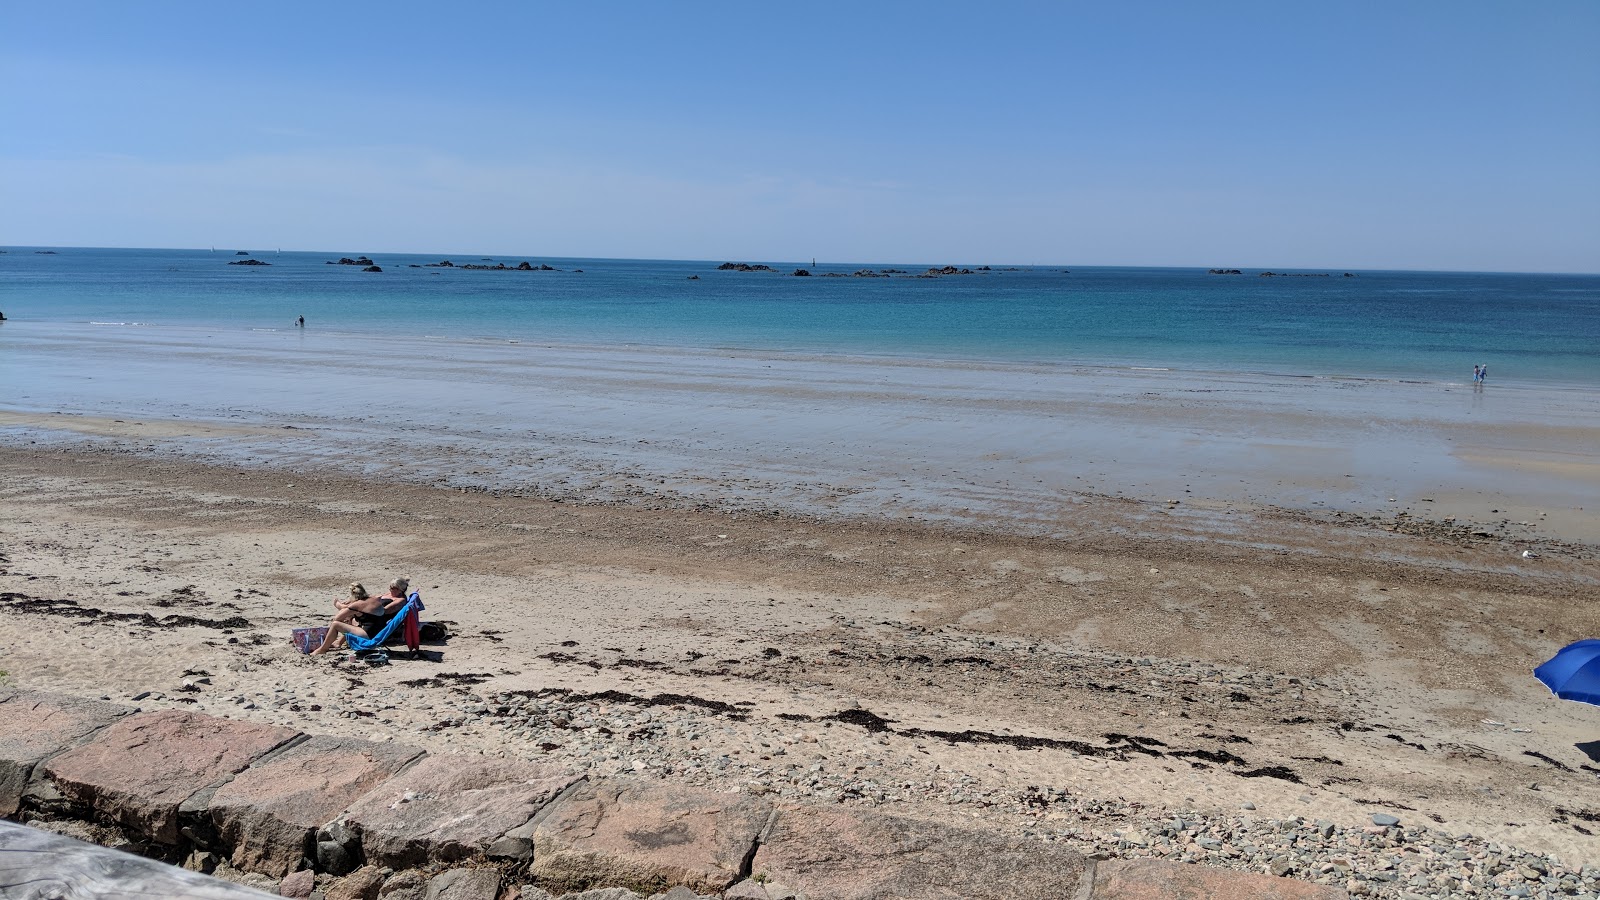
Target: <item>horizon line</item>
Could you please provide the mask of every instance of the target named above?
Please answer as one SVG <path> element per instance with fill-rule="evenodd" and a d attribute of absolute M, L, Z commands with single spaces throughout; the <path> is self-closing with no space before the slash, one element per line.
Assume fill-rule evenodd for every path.
<path fill-rule="evenodd" d="M 849 261 L 815 262 L 817 266 L 956 265 L 975 268 L 979 266 L 1038 269 L 1073 268 L 1226 269 L 1325 271 L 1506 275 L 1600 276 L 1600 271 L 1488 270 L 1285 265 L 1250 265 L 1229 263 L 1220 265 L 1178 264 L 992 262 L 942 263 L 878 261 L 857 260 Z M 651 262 L 740 262 L 808 266 L 806 259 L 788 260 L 775 259 L 711 257 L 702 258 L 550 255 L 545 259 Z M 0 252 L 12 249 L 27 250 L 126 250 L 220 252 L 216 247 L 170 247 L 19 244 L 0 244 Z M 471 256 L 477 259 L 526 255 L 521 253 L 501 253 L 484 256 L 481 251 L 434 251 L 370 250 L 360 251 L 362 255 L 385 254 L 410 256 L 449 255 Z M 300 253 L 348 253 L 357 251 L 273 247 L 266 250 L 245 250 L 247 254 Z M 236 254 L 243 248 L 226 247 L 227 252 Z"/>

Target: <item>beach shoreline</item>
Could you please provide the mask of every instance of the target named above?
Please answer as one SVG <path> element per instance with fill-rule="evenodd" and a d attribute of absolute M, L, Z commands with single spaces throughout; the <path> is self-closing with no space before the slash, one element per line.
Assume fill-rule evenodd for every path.
<path fill-rule="evenodd" d="M 443 340 L 156 331 L 49 328 L 8 332 L 7 370 L 14 388 L 0 412 L 0 443 L 34 431 L 146 442 L 179 456 L 225 465 L 335 468 L 356 476 L 642 506 L 772 509 L 828 516 L 913 518 L 1047 535 L 1084 500 L 1107 496 L 1167 507 L 1172 514 L 1276 508 L 1392 519 L 1400 513 L 1512 538 L 1600 543 L 1600 398 L 1588 391 L 1276 376 L 654 348 L 494 344 Z"/>
<path fill-rule="evenodd" d="M 578 503 L 310 471 L 224 467 L 104 443 L 0 448 L 7 612 L 0 629 L 9 680 L 19 686 L 141 702 L 335 733 L 419 743 L 435 749 L 507 755 L 826 803 L 858 803 L 1133 856 L 1159 851 L 1161 822 L 1183 817 L 1243 833 L 1298 816 L 1358 837 L 1374 812 L 1393 812 L 1439 847 L 1550 853 L 1572 867 L 1597 855 L 1583 815 L 1600 809 L 1593 708 L 1554 700 L 1526 671 L 1564 643 L 1600 631 L 1593 547 L 1525 561 L 1501 540 L 1471 542 L 1369 522 L 1333 523 L 1286 511 L 1238 515 L 1231 540 L 1208 540 L 1112 497 L 1083 501 L 1074 536 L 1047 538 L 921 522 Z M 287 643 L 289 629 L 319 621 L 350 579 L 378 582 L 407 571 L 454 634 L 438 663 L 399 660 L 377 680 L 361 665 L 300 657 Z M 247 619 L 249 627 L 141 626 L 106 617 L 125 613 Z M 1173 857 L 1260 871 L 1248 852 L 1177 842 Z M 521 692 L 552 706 L 547 718 L 509 721 L 494 716 L 495 697 Z M 1356 856 L 1364 847 L 1332 847 L 1305 863 Z M 1343 869 L 1295 874 L 1344 885 Z M 1433 877 L 1440 858 L 1408 856 Z M 1362 880 L 1380 897 L 1402 884 Z M 1128 734 L 1162 755 L 1128 751 Z M 693 698 L 659 707 L 650 697 Z"/>

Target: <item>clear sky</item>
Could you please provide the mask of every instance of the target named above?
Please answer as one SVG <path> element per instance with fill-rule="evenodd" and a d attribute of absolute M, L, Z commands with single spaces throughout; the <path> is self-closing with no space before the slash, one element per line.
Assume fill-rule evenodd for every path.
<path fill-rule="evenodd" d="M 251 248 L 794 261 L 1242 266 L 1600 272 L 1600 1 L 1586 0 L 1299 3 L 695 3 L 154 3 L 9 0 L 0 6 L 0 244 Z"/>

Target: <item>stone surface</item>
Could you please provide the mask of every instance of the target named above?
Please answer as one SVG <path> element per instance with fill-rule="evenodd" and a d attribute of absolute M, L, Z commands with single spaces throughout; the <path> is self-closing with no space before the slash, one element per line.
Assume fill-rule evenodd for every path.
<path fill-rule="evenodd" d="M 297 868 L 303 857 L 322 858 L 311 839 L 317 828 L 334 819 L 358 799 L 423 754 L 419 749 L 400 745 L 326 736 L 317 736 L 259 761 L 218 790 L 210 801 L 210 815 L 226 847 L 232 848 L 231 863 L 238 868 L 282 877 Z"/>
<path fill-rule="evenodd" d="M 359 835 L 368 861 L 400 869 L 430 863 L 450 863 L 478 856 L 509 831 L 523 825 L 549 801 L 580 778 L 562 769 L 517 761 L 465 756 L 432 756 L 383 783 L 351 806 L 345 821 Z"/>
<path fill-rule="evenodd" d="M 727 889 L 722 895 L 725 900 L 770 900 L 769 895 L 761 883 L 749 879 L 738 883 Z"/>
<path fill-rule="evenodd" d="M 1217 869 L 1199 865 L 1187 865 L 1154 861 L 1111 860 L 1099 863 L 1096 867 L 1092 900 L 1214 900 L 1237 897 L 1258 900 L 1344 900 L 1348 896 L 1343 890 L 1291 879 Z"/>
<path fill-rule="evenodd" d="M 178 841 L 178 811 L 181 804 L 220 779 L 243 770 L 253 760 L 297 736 L 297 732 L 284 728 L 217 718 L 180 711 L 140 713 L 120 719 L 79 746 L 45 762 L 45 773 L 66 798 L 134 829 L 159 843 L 174 844 Z"/>
<path fill-rule="evenodd" d="M 61 750 L 73 746 L 132 710 L 113 704 L 61 695 L 22 690 L 0 690 L 0 817 L 14 816 L 18 810 L 30 777 L 38 763 Z"/>
<path fill-rule="evenodd" d="M 325 892 L 325 900 L 376 900 L 386 879 L 385 871 L 376 866 L 365 866 L 328 886 Z"/>
<path fill-rule="evenodd" d="M 443 872 L 430 880 L 423 900 L 494 900 L 498 897 L 501 881 L 500 873 L 496 869 L 474 868 L 470 869 L 455 869 Z"/>
<path fill-rule="evenodd" d="M 887 898 L 915 898 L 919 900 L 1002 900 L 1042 900 L 1075 896 L 1089 866 L 1081 854 L 1060 847 L 999 837 L 936 824 L 849 809 L 781 808 L 753 860 L 752 875 L 787 884 L 810 897 L 834 900 L 883 900 Z"/>
<path fill-rule="evenodd" d="M 190 871 L 15 823 L 0 820 L 0 897 L 33 900 L 52 898 L 179 898 L 190 900 L 266 900 L 271 896 Z"/>
<path fill-rule="evenodd" d="M 393 875 L 384 882 L 379 892 L 380 900 L 422 900 L 429 880 L 419 872 L 412 870 L 406 870 Z"/>
<path fill-rule="evenodd" d="M 314 873 L 309 870 L 302 870 L 288 875 L 279 883 L 278 890 L 279 896 L 291 898 L 310 898 L 314 888 L 315 878 Z"/>
<path fill-rule="evenodd" d="M 622 886 L 647 894 L 681 884 L 705 894 L 720 892 L 740 878 L 741 869 L 770 817 L 771 805 L 747 795 L 720 793 L 629 778 L 616 778 L 587 783 L 551 807 L 535 824 L 533 872 L 548 891 L 577 890 L 592 886 Z"/>

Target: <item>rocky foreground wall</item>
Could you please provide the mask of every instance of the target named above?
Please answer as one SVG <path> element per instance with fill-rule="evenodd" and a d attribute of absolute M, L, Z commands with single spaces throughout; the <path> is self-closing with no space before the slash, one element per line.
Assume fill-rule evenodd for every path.
<path fill-rule="evenodd" d="M 745 794 L 719 793 L 632 777 L 592 778 L 537 763 L 483 757 L 433 755 L 403 745 L 303 734 L 289 729 L 177 711 L 143 712 L 108 703 L 34 691 L 0 690 L 0 816 L 294 896 L 333 900 L 527 900 L 606 888 L 677 898 L 706 896 L 752 900 L 865 900 L 869 898 L 1071 898 L 1075 900 L 1248 897 L 1269 900 L 1334 900 L 1345 893 L 1307 882 L 1155 861 L 1096 861 L 1065 848 L 858 809 L 780 804 Z M 0 873 L 18 869 L 21 841 L 0 841 Z"/>

